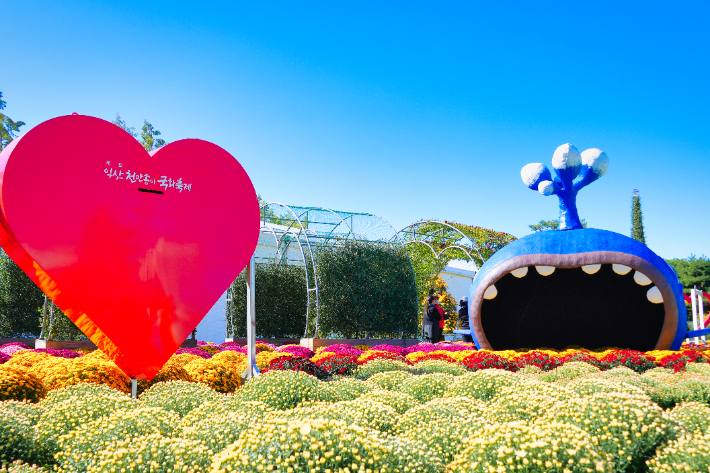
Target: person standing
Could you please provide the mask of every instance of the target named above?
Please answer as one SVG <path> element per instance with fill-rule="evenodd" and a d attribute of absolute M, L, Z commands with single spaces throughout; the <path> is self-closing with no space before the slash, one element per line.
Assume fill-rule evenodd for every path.
<path fill-rule="evenodd" d="M 439 324 L 441 316 L 436 308 L 437 307 L 434 303 L 436 296 L 431 295 L 426 298 L 425 309 L 423 320 L 423 326 L 424 338 L 431 343 L 436 343 L 438 340 Z"/>
<path fill-rule="evenodd" d="M 439 295 L 434 295 L 428 310 L 427 312 L 431 321 L 436 321 L 432 328 L 432 343 L 438 343 L 441 339 L 445 322 L 445 314 L 440 304 Z"/>
<path fill-rule="evenodd" d="M 459 330 L 470 330 L 470 326 L 468 310 L 468 300 L 466 296 L 459 301 L 460 308 L 458 312 L 459 322 Z M 471 335 L 463 335 L 463 341 L 468 343 L 472 343 L 473 339 Z"/>

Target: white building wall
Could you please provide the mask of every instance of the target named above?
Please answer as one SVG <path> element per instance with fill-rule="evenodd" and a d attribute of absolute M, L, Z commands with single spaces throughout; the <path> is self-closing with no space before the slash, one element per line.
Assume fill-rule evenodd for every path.
<path fill-rule="evenodd" d="M 473 280 L 477 272 L 476 266 L 468 262 L 457 260 L 451 260 L 440 274 L 441 278 L 447 283 L 449 292 L 459 301 L 464 297 L 468 295 L 469 290 Z"/>

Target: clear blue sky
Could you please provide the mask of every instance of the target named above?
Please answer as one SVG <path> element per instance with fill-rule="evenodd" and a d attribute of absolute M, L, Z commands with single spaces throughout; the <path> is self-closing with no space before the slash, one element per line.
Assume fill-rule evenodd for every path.
<path fill-rule="evenodd" d="M 548 164 L 556 147 L 569 141 L 581 150 L 594 147 L 606 150 L 611 162 L 608 174 L 579 193 L 579 212 L 590 226 L 630 234 L 631 190 L 640 188 L 648 245 L 664 258 L 710 254 L 710 116 L 710 2 L 322 2 L 107 2 L 22 0 L 2 6 L 3 57 L 0 67 L 0 89 L 8 103 L 7 114 L 31 127 L 51 117 L 77 112 L 111 120 L 117 112 L 133 126 L 140 127 L 145 117 L 170 141 L 196 136 L 226 148 L 242 163 L 265 200 L 379 214 L 399 228 L 422 218 L 451 220 L 525 236 L 530 224 L 557 217 L 557 199 L 532 192 L 520 181 L 519 170 L 530 161 Z"/>

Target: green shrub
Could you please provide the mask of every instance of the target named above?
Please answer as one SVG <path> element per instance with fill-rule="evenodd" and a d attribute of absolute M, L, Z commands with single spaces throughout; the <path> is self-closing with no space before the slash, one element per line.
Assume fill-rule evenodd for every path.
<path fill-rule="evenodd" d="M 128 471 L 138 473 L 171 473 L 179 471 L 208 471 L 213 451 L 199 441 L 182 438 L 165 437 L 158 433 L 150 434 L 121 440 L 99 452 L 92 464 L 87 471 L 99 473 L 109 471 Z"/>
<path fill-rule="evenodd" d="M 422 443 L 427 450 L 440 459 L 442 463 L 447 464 L 454 460 L 454 456 L 465 448 L 468 444 L 468 438 L 487 422 L 481 418 L 462 417 L 458 418 L 454 417 L 450 418 L 428 417 L 422 422 L 412 425 L 409 429 L 401 431 L 400 435 L 410 440 Z"/>
<path fill-rule="evenodd" d="M 411 264 L 406 250 L 399 244 L 348 240 L 342 243 L 323 249 L 316 254 L 316 265 L 319 282 L 320 323 L 319 328 L 320 333 L 342 333 L 347 338 L 361 338 L 366 332 L 373 336 L 387 336 L 391 338 L 394 332 L 403 331 L 416 334 L 418 330 L 418 312 L 416 288 Z"/>
<path fill-rule="evenodd" d="M 285 371 L 273 370 L 251 379 L 234 395 L 237 399 L 245 400 L 260 401 L 274 409 L 283 410 L 292 408 L 304 401 L 319 401 L 322 397 L 321 381 L 306 373 L 299 371 Z"/>
<path fill-rule="evenodd" d="M 272 410 L 269 406 L 262 402 L 256 401 L 247 401 L 231 396 L 225 396 L 224 398 L 214 401 L 207 401 L 202 404 L 183 416 L 175 430 L 175 434 L 179 434 L 183 429 L 191 428 L 204 420 L 210 418 L 233 414 L 238 415 L 246 414 L 251 417 L 259 419 L 263 417 Z"/>
<path fill-rule="evenodd" d="M 604 379 L 591 377 L 585 378 L 577 378 L 564 385 L 566 389 L 570 390 L 582 397 L 591 396 L 597 393 L 625 393 L 643 400 L 648 400 L 649 398 L 643 390 L 636 386 L 623 382 L 616 382 Z"/>
<path fill-rule="evenodd" d="M 261 422 L 264 417 L 269 414 L 258 412 L 258 411 L 251 415 L 247 412 L 239 411 L 233 412 L 215 412 L 195 422 L 191 425 L 181 424 L 173 435 L 193 441 L 197 441 L 204 445 L 214 453 L 220 452 L 229 445 L 236 441 L 241 433 L 248 429 L 252 422 Z"/>
<path fill-rule="evenodd" d="M 44 293 L 37 286 L 1 248 L 0 250 L 0 337 L 7 337 L 38 336 L 41 330 L 38 312 L 44 303 Z"/>
<path fill-rule="evenodd" d="M 394 408 L 379 401 L 368 399 L 358 399 L 351 401 L 344 401 L 336 403 L 318 403 L 306 404 L 284 412 L 283 416 L 290 419 L 299 420 L 309 418 L 313 419 L 317 418 L 324 419 L 340 420 L 348 424 L 352 424 L 385 432 L 390 432 L 399 421 L 399 416 Z"/>
<path fill-rule="evenodd" d="M 459 364 L 456 364 L 441 360 L 437 360 L 426 360 L 419 362 L 409 369 L 411 372 L 417 374 L 424 374 L 437 373 L 448 374 L 458 376 L 468 373 L 469 371 L 466 367 Z"/>
<path fill-rule="evenodd" d="M 157 382 L 141 394 L 140 399 L 144 405 L 151 407 L 156 407 L 177 413 L 181 417 L 206 402 L 220 401 L 224 396 L 216 392 L 205 384 L 182 381 Z"/>
<path fill-rule="evenodd" d="M 457 377 L 455 381 L 449 385 L 445 394 L 447 396 L 453 397 L 462 396 L 488 401 L 495 397 L 502 388 L 512 386 L 519 383 L 519 379 L 514 373 L 507 371 L 495 369 L 486 369 L 468 373 L 464 375 Z"/>
<path fill-rule="evenodd" d="M 375 387 L 362 380 L 351 378 L 343 378 L 336 381 L 328 383 L 328 385 L 338 396 L 340 400 L 344 401 L 356 399 L 366 393 L 375 389 Z"/>
<path fill-rule="evenodd" d="M 405 380 L 399 385 L 398 390 L 403 393 L 412 396 L 420 402 L 424 403 L 436 398 L 442 397 L 446 391 L 447 387 L 455 380 L 454 376 L 440 373 L 430 374 L 415 376 Z"/>
<path fill-rule="evenodd" d="M 397 413 L 401 414 L 413 407 L 422 404 L 417 399 L 401 392 L 382 390 L 376 389 L 365 394 L 352 402 L 355 403 L 362 401 L 368 400 L 382 403 L 393 408 Z"/>
<path fill-rule="evenodd" d="M 0 465 L 8 465 L 17 460 L 34 463 L 43 463 L 51 461 L 51 453 L 40 443 L 36 441 L 35 435 L 31 420 L 21 414 L 21 413 L 8 409 L 0 411 Z"/>
<path fill-rule="evenodd" d="M 699 472 L 710 471 L 710 434 L 703 434 L 697 433 L 694 435 L 687 435 L 671 441 L 666 445 L 660 448 L 654 457 L 648 460 L 647 464 L 649 472 L 654 473 L 679 472 Z"/>
<path fill-rule="evenodd" d="M 486 425 L 476 431 L 467 441 L 468 445 L 447 467 L 447 472 L 505 472 L 509 471 L 589 473 L 594 472 L 610 472 L 611 468 L 605 459 L 596 449 L 590 438 L 583 430 L 566 423 L 553 423 L 549 424 L 537 423 L 530 425 L 520 422 Z"/>
<path fill-rule="evenodd" d="M 127 395 L 122 392 L 113 389 L 105 385 L 90 383 L 80 383 L 49 391 L 45 398 L 41 401 L 41 405 L 46 409 L 52 409 L 54 405 L 70 399 L 86 399 L 88 398 L 97 400 L 102 399 L 112 400 L 117 399 L 130 399 Z"/>
<path fill-rule="evenodd" d="M 556 403 L 542 420 L 546 422 L 562 422 L 575 425 L 587 432 L 595 445 L 599 445 L 600 450 L 612 456 L 615 471 L 622 471 L 627 468 L 637 470 L 643 467 L 644 461 L 650 457 L 658 446 L 675 433 L 670 429 L 669 421 L 664 417 L 662 409 L 649 400 L 643 401 L 637 396 L 619 393 L 599 393 L 585 398 L 572 398 Z"/>
<path fill-rule="evenodd" d="M 59 402 L 55 400 L 47 404 L 36 425 L 38 441 L 52 452 L 57 452 L 59 437 L 83 425 L 103 416 L 108 415 L 119 409 L 130 409 L 138 407 L 139 403 L 126 396 L 113 398 L 96 395 L 85 394 L 81 397 L 73 396 Z"/>
<path fill-rule="evenodd" d="M 367 379 L 367 383 L 371 385 L 375 389 L 394 390 L 398 389 L 400 385 L 407 380 L 413 377 L 411 373 L 404 371 L 387 371 L 383 372 L 377 373 Z"/>
<path fill-rule="evenodd" d="M 11 400 L 0 402 L 0 417 L 3 417 L 7 413 L 18 415 L 27 420 L 32 425 L 36 424 L 44 410 L 43 406 L 25 401 L 19 401 Z"/>
<path fill-rule="evenodd" d="M 19 460 L 7 466 L 0 466 L 0 473 L 30 473 L 43 472 L 48 471 L 43 468 L 35 464 L 31 464 L 25 463 Z"/>
<path fill-rule="evenodd" d="M 559 401 L 577 397 L 576 393 L 561 386 L 552 385 L 538 380 L 525 380 L 515 385 L 501 388 L 495 398 L 491 400 L 497 407 L 508 410 L 513 417 L 517 420 L 531 420 L 536 419 L 546 414 Z"/>
<path fill-rule="evenodd" d="M 407 364 L 396 360 L 382 359 L 375 359 L 359 367 L 354 373 L 355 378 L 364 380 L 378 373 L 392 371 L 408 371 L 409 367 Z"/>
<path fill-rule="evenodd" d="M 164 435 L 170 434 L 179 421 L 179 417 L 176 413 L 153 407 L 140 407 L 128 410 L 117 410 L 110 414 L 82 425 L 66 434 L 59 437 L 58 443 L 59 451 L 55 457 L 60 466 L 60 471 L 73 473 L 88 471 L 99 458 L 96 453 L 113 446 L 129 437 L 137 437 L 147 434 L 156 433 Z"/>
<path fill-rule="evenodd" d="M 259 315 L 256 320 L 256 332 L 259 337 L 292 337 L 297 338 L 304 335 L 306 321 L 307 299 L 305 269 L 299 265 L 270 264 L 256 264 L 255 282 L 256 302 L 256 310 Z M 237 338 L 246 336 L 246 268 L 231 285 L 232 302 L 226 308 L 228 335 Z"/>
<path fill-rule="evenodd" d="M 232 471 L 251 472 L 268 471 L 270 466 L 275 471 L 315 471 L 316 465 L 320 471 L 377 471 L 433 473 L 443 471 L 443 466 L 438 459 L 414 444 L 380 434 L 376 431 L 330 419 L 304 419 L 298 422 L 278 418 L 257 424 L 235 442 L 213 458 L 212 473 Z"/>
<path fill-rule="evenodd" d="M 592 373 L 599 372 L 600 370 L 591 364 L 583 362 L 568 362 L 561 366 L 557 367 L 550 371 L 541 373 L 538 377 L 541 381 L 552 382 L 562 379 L 572 379 Z"/>
<path fill-rule="evenodd" d="M 695 402 L 688 402 L 677 406 L 672 409 L 669 414 L 671 419 L 677 422 L 690 433 L 694 434 L 698 433 L 705 434 L 710 426 L 710 407 L 706 404 Z"/>

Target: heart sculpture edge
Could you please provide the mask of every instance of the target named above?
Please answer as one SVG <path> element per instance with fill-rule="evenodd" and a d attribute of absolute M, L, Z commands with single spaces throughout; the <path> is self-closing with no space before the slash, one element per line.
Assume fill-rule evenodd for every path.
<path fill-rule="evenodd" d="M 107 121 L 83 115 L 61 116 L 41 123 L 10 143 L 0 154 L 0 244 L 8 255 L 104 353 L 132 378 L 151 380 L 247 264 L 256 248 L 259 232 L 259 206 L 250 178 L 235 158 L 222 148 L 200 139 L 178 140 L 148 154 L 132 136 Z"/>

